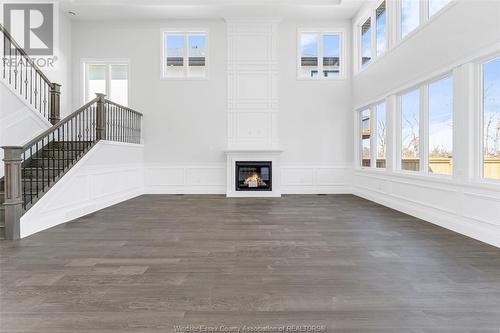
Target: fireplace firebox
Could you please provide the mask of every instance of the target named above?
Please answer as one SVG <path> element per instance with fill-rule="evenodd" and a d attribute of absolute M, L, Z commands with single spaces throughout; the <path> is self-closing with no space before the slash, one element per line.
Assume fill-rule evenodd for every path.
<path fill-rule="evenodd" d="M 253 162 L 245 161 L 237 161 L 235 164 L 236 171 L 235 169 L 236 180 L 235 187 L 236 191 L 272 191 L 272 161 L 266 161 Z"/>

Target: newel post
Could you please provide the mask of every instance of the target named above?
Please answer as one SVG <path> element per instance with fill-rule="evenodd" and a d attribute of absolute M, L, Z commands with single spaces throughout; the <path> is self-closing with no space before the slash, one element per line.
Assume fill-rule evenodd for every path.
<path fill-rule="evenodd" d="M 60 91 L 61 85 L 56 83 L 52 83 L 52 86 L 50 90 L 50 114 L 49 119 L 51 124 L 53 125 L 57 124 L 60 120 Z"/>
<path fill-rule="evenodd" d="M 5 210 L 5 223 L 6 239 L 14 240 L 20 238 L 20 221 L 23 211 L 23 200 L 22 177 L 22 171 L 21 166 L 23 161 L 22 156 L 23 148 L 15 146 L 8 146 L 6 147 L 2 147 L 4 150 L 4 160 L 5 171 L 4 186 L 5 200 L 4 204 Z"/>
<path fill-rule="evenodd" d="M 106 121 L 105 100 L 105 94 L 98 93 L 95 95 L 99 98 L 97 102 L 96 115 L 96 136 L 97 140 L 105 140 L 106 138 Z"/>

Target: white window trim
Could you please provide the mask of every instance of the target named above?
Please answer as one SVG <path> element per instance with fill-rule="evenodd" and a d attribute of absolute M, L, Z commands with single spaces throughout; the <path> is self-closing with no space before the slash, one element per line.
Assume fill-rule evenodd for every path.
<path fill-rule="evenodd" d="M 388 161 L 387 152 L 387 138 L 388 134 L 387 127 L 387 100 L 382 100 L 384 101 L 380 101 L 373 106 L 375 112 L 374 121 L 374 129 L 373 133 L 374 139 L 373 138 L 374 144 L 374 158 L 373 156 L 374 162 L 374 168 L 378 170 L 386 170 L 387 168 L 387 159 Z M 379 118 L 378 110 L 378 106 L 382 104 L 385 104 L 385 115 L 386 131 L 385 138 L 386 142 L 385 159 L 385 167 L 381 168 L 382 167 L 377 167 L 378 153 L 378 116 Z"/>
<path fill-rule="evenodd" d="M 346 53 L 345 40 L 346 34 L 345 29 L 331 28 L 320 28 L 316 29 L 302 28 L 297 29 L 297 80 L 317 81 L 343 80 L 347 79 L 346 70 Z M 314 33 L 319 35 L 318 46 L 318 76 L 314 77 L 305 77 L 301 75 L 301 33 Z M 335 35 L 339 35 L 339 55 L 340 57 L 339 76 L 333 77 L 325 77 L 320 75 L 323 68 L 323 40 L 322 36 L 328 34 Z"/>
<path fill-rule="evenodd" d="M 359 48 L 358 57 L 359 71 L 362 71 L 369 67 L 375 59 L 373 52 L 374 50 L 374 33 L 373 14 L 373 10 L 372 10 L 369 16 L 365 16 L 365 19 L 362 20 L 360 25 L 358 27 L 357 33 L 359 37 Z M 363 24 L 370 18 L 370 61 L 365 65 L 367 66 L 363 67 L 362 58 L 363 51 L 362 32 L 362 28 Z"/>
<path fill-rule="evenodd" d="M 381 104 L 386 104 L 386 125 L 387 123 L 387 99 L 383 99 L 370 104 L 367 106 L 356 110 L 357 118 L 356 116 L 357 122 L 356 139 L 358 143 L 358 151 L 356 155 L 358 156 L 358 161 L 356 161 L 356 169 L 361 170 L 376 170 L 379 172 L 383 172 L 387 170 L 387 146 L 386 149 L 386 154 L 385 158 L 386 162 L 386 168 L 379 168 L 376 166 L 377 158 L 377 113 L 377 107 Z M 363 144 L 362 135 L 363 128 L 361 124 L 362 124 L 362 111 L 370 110 L 370 166 L 368 167 L 362 165 Z M 386 136 L 389 134 L 386 132 Z"/>
<path fill-rule="evenodd" d="M 209 55 L 210 57 L 210 46 L 209 37 L 210 33 L 208 28 L 162 28 L 160 32 L 160 52 L 161 56 L 160 61 L 160 80 L 170 81 L 183 80 L 187 81 L 191 80 L 196 81 L 202 81 L 209 80 L 210 68 Z M 184 49 L 183 54 L 184 60 L 184 64 L 183 68 L 184 72 L 184 77 L 170 77 L 165 75 L 166 57 L 165 51 L 164 38 L 165 34 L 182 34 L 184 38 Z M 187 52 L 189 47 L 188 42 L 188 36 L 194 34 L 205 34 L 206 51 L 205 62 L 205 73 L 206 73 L 204 77 L 193 77 L 187 75 L 188 71 L 188 56 Z"/>
<path fill-rule="evenodd" d="M 379 1 L 373 5 L 368 13 L 360 18 L 354 26 L 356 32 L 355 39 L 356 54 L 354 75 L 355 76 L 371 67 L 375 63 L 397 48 L 422 30 L 429 24 L 434 21 L 458 3 L 458 0 L 452 0 L 433 15 L 429 17 L 429 9 L 428 0 L 420 2 L 419 24 L 415 29 L 410 32 L 403 38 L 401 38 L 401 24 L 400 20 L 401 10 L 401 0 L 386 0 L 386 11 L 387 41 L 386 50 L 381 55 L 377 56 L 376 51 L 376 37 L 373 37 L 372 31 L 372 58 L 366 67 L 362 68 L 361 61 L 361 25 L 365 22 L 368 17 L 372 18 L 371 29 L 376 32 L 376 10 L 383 1 Z M 375 48 L 375 54 L 373 51 Z"/>
<path fill-rule="evenodd" d="M 405 89 L 397 93 L 397 98 L 395 132 L 397 136 L 396 145 L 396 155 L 397 162 L 394 169 L 395 172 L 408 175 L 417 175 L 433 177 L 444 179 L 450 179 L 454 178 L 455 172 L 453 168 L 451 175 L 431 173 L 428 171 L 429 159 L 429 96 L 428 91 L 429 85 L 444 79 L 452 77 L 454 85 L 456 80 L 453 76 L 453 71 L 448 71 L 440 75 L 428 79 L 417 85 Z M 402 167 L 402 124 L 401 120 L 402 108 L 402 96 L 415 90 L 419 91 L 420 98 L 419 119 L 419 171 L 403 170 Z M 452 119 L 454 119 L 455 111 L 455 96 L 453 96 L 453 102 Z M 453 155 L 453 160 L 455 157 L 455 146 L 452 147 Z M 455 94 L 455 89 L 453 89 L 453 94 Z M 454 136 L 454 130 L 452 132 Z"/>
<path fill-rule="evenodd" d="M 106 96 L 109 100 L 110 89 L 111 65 L 127 65 L 127 107 L 130 107 L 131 86 L 130 65 L 130 60 L 123 58 L 112 58 L 108 59 L 98 58 L 85 58 L 80 60 L 81 76 L 81 88 L 82 96 L 81 100 L 82 104 L 86 104 L 90 100 L 94 99 L 96 96 L 87 96 L 88 76 L 87 69 L 87 65 L 92 64 L 106 65 Z"/>
<path fill-rule="evenodd" d="M 466 57 L 437 70 L 410 81 L 401 87 L 391 89 L 363 103 L 354 106 L 355 117 L 354 130 L 355 150 L 354 167 L 357 172 L 363 171 L 369 173 L 378 174 L 386 171 L 388 175 L 421 181 L 431 181 L 442 184 L 461 184 L 471 188 L 497 191 L 500 184 L 500 180 L 482 178 L 483 162 L 482 152 L 483 148 L 482 93 L 482 64 L 499 57 L 498 44 L 481 49 Z M 399 95 L 415 89 L 426 82 L 433 82 L 439 78 L 451 75 L 453 79 L 454 90 L 453 103 L 454 110 L 453 149 L 456 150 L 455 140 L 458 138 L 456 134 L 457 128 L 455 122 L 456 108 L 460 103 L 455 102 L 459 97 L 458 91 L 462 93 L 465 85 L 470 96 L 467 107 L 472 111 L 467 125 L 468 139 L 468 155 L 459 157 L 466 160 L 467 166 L 467 173 L 454 172 L 452 176 L 436 174 L 424 174 L 417 172 L 398 170 L 401 149 L 400 116 L 400 102 Z M 389 144 L 386 159 L 388 169 L 361 168 L 360 154 L 360 112 L 367 109 L 371 104 L 376 104 L 385 99 L 386 101 L 388 122 Z M 464 82 L 459 82 L 463 74 L 459 73 L 463 70 L 472 72 L 470 81 Z M 441 9 L 441 11 L 455 3 L 453 1 Z M 437 12 L 433 17 L 437 16 L 441 12 Z M 459 156 L 454 153 L 454 158 Z"/>
<path fill-rule="evenodd" d="M 474 172 L 473 179 L 480 184 L 500 185 L 500 179 L 486 178 L 484 175 L 484 104 L 484 88 L 483 84 L 484 72 L 484 64 L 497 59 L 500 59 L 500 52 L 497 52 L 481 58 L 476 61 L 474 89 L 476 93 L 477 99 L 475 102 L 476 108 L 478 111 L 475 116 L 475 126 L 477 134 L 475 138 L 475 145 L 474 161 L 477 161 L 474 166 Z"/>

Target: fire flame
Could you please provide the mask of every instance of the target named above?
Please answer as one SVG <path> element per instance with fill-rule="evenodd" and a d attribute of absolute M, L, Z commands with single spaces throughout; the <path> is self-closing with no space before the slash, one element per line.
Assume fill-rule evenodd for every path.
<path fill-rule="evenodd" d="M 245 179 L 244 184 L 250 186 L 266 186 L 266 184 L 258 174 L 257 172 L 253 172 L 250 176 Z"/>

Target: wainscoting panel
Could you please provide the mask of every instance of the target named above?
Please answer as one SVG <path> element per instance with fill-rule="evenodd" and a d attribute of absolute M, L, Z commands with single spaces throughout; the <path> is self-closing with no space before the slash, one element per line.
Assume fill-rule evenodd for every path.
<path fill-rule="evenodd" d="M 145 166 L 145 192 L 151 194 L 222 194 L 226 193 L 226 164 L 191 165 L 181 165 L 171 166 L 150 164 Z M 317 194 L 350 193 L 350 171 L 348 167 L 344 166 L 332 166 L 308 165 L 304 166 L 288 165 L 280 167 L 281 175 L 281 185 L 282 193 L 287 194 Z M 157 179 L 162 179 L 162 182 L 158 182 Z M 164 182 L 165 179 L 169 179 L 169 182 Z"/>
<path fill-rule="evenodd" d="M 145 166 L 145 192 L 149 194 L 221 194 L 225 193 L 225 164 L 217 164 L 177 165 L 173 165 L 151 164 Z"/>
<path fill-rule="evenodd" d="M 143 146 L 129 144 L 101 141 L 94 147 L 57 183 L 21 218 L 21 237 L 25 237 L 37 232 L 91 213 L 101 209 L 143 194 L 144 190 L 144 173 L 142 164 L 143 158 Z M 117 152 L 122 158 L 116 158 Z"/>
<path fill-rule="evenodd" d="M 341 194 L 350 193 L 350 171 L 348 166 L 314 165 L 285 165 L 281 167 L 282 177 L 281 189 L 283 194 Z"/>
<path fill-rule="evenodd" d="M 500 191 L 488 186 L 479 186 L 475 184 L 454 184 L 450 181 L 429 177 L 428 178 L 393 174 L 385 174 L 373 171 L 355 170 L 354 175 L 352 192 L 356 195 L 419 218 L 478 240 L 500 247 Z"/>

